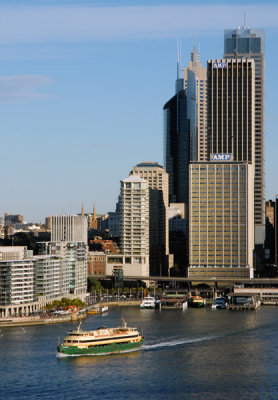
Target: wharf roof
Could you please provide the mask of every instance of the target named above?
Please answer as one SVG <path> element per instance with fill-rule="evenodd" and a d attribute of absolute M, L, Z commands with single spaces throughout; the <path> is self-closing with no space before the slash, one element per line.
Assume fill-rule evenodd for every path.
<path fill-rule="evenodd" d="M 234 297 L 251 297 L 256 296 L 260 293 L 259 292 L 257 293 L 243 292 L 235 293 L 231 292 L 233 293 L 228 293 L 227 296 Z"/>

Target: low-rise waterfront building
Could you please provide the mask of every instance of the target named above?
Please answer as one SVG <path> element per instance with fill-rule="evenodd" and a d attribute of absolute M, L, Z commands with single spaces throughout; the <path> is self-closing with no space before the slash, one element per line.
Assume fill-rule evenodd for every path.
<path fill-rule="evenodd" d="M 106 271 L 106 275 L 110 275 L 113 276 L 120 271 L 121 271 L 123 277 L 128 276 L 135 276 L 144 278 L 149 276 L 149 266 L 148 257 L 126 255 L 122 254 L 113 254 L 107 255 Z"/>

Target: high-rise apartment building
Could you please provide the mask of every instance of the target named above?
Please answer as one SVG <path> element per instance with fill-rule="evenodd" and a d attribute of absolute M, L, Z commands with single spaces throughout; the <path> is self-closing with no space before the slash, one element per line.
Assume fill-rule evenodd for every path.
<path fill-rule="evenodd" d="M 51 228 L 51 241 L 57 242 L 61 241 L 76 242 L 83 242 L 87 243 L 88 237 L 88 230 L 87 217 L 80 215 L 59 215 L 57 216 L 51 216 L 51 222 L 50 220 Z"/>
<path fill-rule="evenodd" d="M 264 45 L 265 36 L 263 29 L 253 29 L 242 27 L 241 28 L 225 30 L 224 35 L 224 58 L 244 58 L 253 59 L 255 63 L 255 96 L 254 100 L 255 124 L 255 171 L 254 194 L 255 244 L 263 244 L 264 240 L 264 231 L 265 221 L 264 204 L 265 206 L 264 191 L 265 184 L 264 177 Z"/>
<path fill-rule="evenodd" d="M 252 164 L 238 162 L 207 162 L 191 163 L 190 168 L 190 209 L 189 230 L 190 234 L 189 241 L 189 266 L 188 277 L 253 277 L 254 222 L 254 168 Z"/>
<path fill-rule="evenodd" d="M 187 68 L 184 68 L 184 86 L 187 96 L 187 118 L 189 119 L 190 129 L 190 161 L 205 161 L 207 158 L 207 72 L 206 67 L 202 67 L 200 60 L 200 55 L 194 44 L 193 50 L 191 54 L 191 60 L 189 63 Z"/>
<path fill-rule="evenodd" d="M 149 186 L 147 181 L 136 175 L 133 175 L 121 181 L 121 190 L 119 199 L 120 215 L 120 252 L 126 256 L 125 261 L 131 264 L 141 264 L 145 275 L 149 275 Z"/>
<path fill-rule="evenodd" d="M 159 275 L 160 271 L 163 270 L 168 273 L 169 261 L 168 257 L 169 253 L 168 221 L 168 174 L 161 165 L 155 162 L 143 162 L 136 165 L 131 171 L 130 176 L 138 175 L 139 176 L 148 182 L 149 192 L 149 232 L 150 254 L 150 275 Z"/>
<path fill-rule="evenodd" d="M 254 164 L 254 101 L 255 97 L 254 86 L 254 69 L 255 65 L 253 59 L 235 59 L 217 60 L 208 60 L 208 112 L 207 117 L 209 146 L 210 154 L 231 154 L 233 161 L 239 161 L 248 162 Z"/>

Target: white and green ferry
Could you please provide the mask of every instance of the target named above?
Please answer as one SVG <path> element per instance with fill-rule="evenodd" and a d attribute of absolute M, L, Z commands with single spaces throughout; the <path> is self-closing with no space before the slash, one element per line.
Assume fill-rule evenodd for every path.
<path fill-rule="evenodd" d="M 58 355 L 101 355 L 130 352 L 138 350 L 143 343 L 144 338 L 140 334 L 137 328 L 129 328 L 123 319 L 123 326 L 114 328 L 102 327 L 92 331 L 83 331 L 80 324 L 77 330 L 71 331 L 68 336 L 66 336 L 62 344 L 57 345 Z"/>

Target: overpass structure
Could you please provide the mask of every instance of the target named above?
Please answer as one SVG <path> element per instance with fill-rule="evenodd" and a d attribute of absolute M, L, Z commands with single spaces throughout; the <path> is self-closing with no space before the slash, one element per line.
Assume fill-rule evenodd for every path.
<path fill-rule="evenodd" d="M 194 278 L 178 277 L 152 276 L 148 277 L 136 276 L 124 276 L 123 279 L 125 281 L 142 281 L 165 282 L 182 282 L 190 284 L 199 283 L 204 283 L 213 285 L 218 284 L 236 285 L 245 284 L 256 287 L 271 286 L 278 286 L 278 278 L 225 278 Z M 90 275 L 87 277 L 92 277 L 96 279 L 103 280 L 109 280 L 114 278 L 110 275 Z"/>

